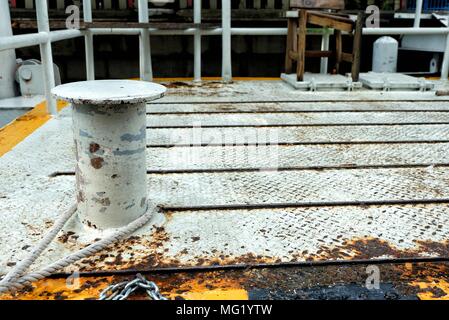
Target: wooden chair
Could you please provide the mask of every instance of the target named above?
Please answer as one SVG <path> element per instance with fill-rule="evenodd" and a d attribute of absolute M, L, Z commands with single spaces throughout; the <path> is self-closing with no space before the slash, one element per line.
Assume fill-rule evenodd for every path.
<path fill-rule="evenodd" d="M 315 11 L 309 11 L 301 8 L 299 11 L 289 11 L 287 16 L 288 20 L 288 26 L 287 45 L 285 63 L 285 73 L 293 73 L 293 61 L 296 61 L 296 72 L 298 81 L 304 81 L 304 72 L 305 58 L 312 57 L 328 57 L 335 56 L 335 67 L 336 73 L 340 73 L 340 63 L 343 61 L 352 63 L 351 74 L 353 81 L 358 81 L 360 69 L 360 58 L 361 40 L 363 24 L 363 14 L 359 13 L 355 22 L 348 18 L 341 15 L 327 13 Z M 326 28 L 330 28 L 334 29 L 335 43 L 335 51 L 314 51 L 306 50 L 306 40 L 307 24 L 320 26 Z M 353 46 L 352 53 L 347 53 L 342 51 L 342 32 L 347 32 L 353 37 Z"/>

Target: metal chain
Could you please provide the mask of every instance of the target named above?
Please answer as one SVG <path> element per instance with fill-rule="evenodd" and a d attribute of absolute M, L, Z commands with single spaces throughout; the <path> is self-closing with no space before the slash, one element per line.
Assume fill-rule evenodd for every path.
<path fill-rule="evenodd" d="M 142 289 L 146 291 L 147 295 L 153 300 L 169 300 L 162 295 L 161 296 L 158 286 L 153 282 L 148 280 L 139 273 L 138 272 L 135 279 L 128 281 L 119 282 L 119 283 L 111 285 L 106 288 L 100 293 L 99 300 L 125 300 L 134 292 L 138 289 Z"/>

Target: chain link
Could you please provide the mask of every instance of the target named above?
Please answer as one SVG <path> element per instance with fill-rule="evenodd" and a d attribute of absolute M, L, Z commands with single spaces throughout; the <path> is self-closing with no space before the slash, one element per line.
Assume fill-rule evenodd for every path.
<path fill-rule="evenodd" d="M 99 300 L 125 300 L 134 292 L 139 289 L 145 290 L 150 299 L 155 300 L 169 300 L 161 295 L 158 286 L 153 282 L 148 280 L 139 273 L 138 272 L 135 279 L 128 281 L 119 282 L 119 283 L 111 285 L 106 288 L 100 293 Z"/>

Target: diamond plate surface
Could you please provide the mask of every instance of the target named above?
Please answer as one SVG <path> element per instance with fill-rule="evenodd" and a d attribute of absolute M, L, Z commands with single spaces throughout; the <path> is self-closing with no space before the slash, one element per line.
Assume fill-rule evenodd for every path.
<path fill-rule="evenodd" d="M 304 145 L 258 146 L 192 147 L 153 148 L 147 149 L 147 162 L 149 170 L 174 170 L 207 169 L 276 168 L 322 166 L 381 165 L 429 164 L 442 163 L 449 163 L 449 143 L 411 143 L 409 144 L 382 144 L 352 145 L 348 144 L 334 145 Z"/>
<path fill-rule="evenodd" d="M 168 173 L 148 174 L 149 197 L 155 202 L 166 207 L 166 212 L 155 214 L 154 219 L 131 237 L 100 253 L 80 262 L 81 270 L 106 271 L 169 267 L 174 268 L 242 264 L 275 263 L 314 260 L 382 259 L 386 257 L 449 257 L 448 227 L 449 168 L 444 166 L 424 167 L 304 170 Z M 256 168 L 276 165 L 266 154 L 272 146 L 262 146 L 268 142 L 291 143 L 311 143 L 311 145 L 282 145 L 277 150 L 281 166 L 395 165 L 446 162 L 449 139 L 449 126 L 445 124 L 404 125 L 409 121 L 423 123 L 448 120 L 449 112 L 442 112 L 449 103 L 431 93 L 370 93 L 362 92 L 323 94 L 296 93 L 276 82 L 238 84 L 184 88 L 160 102 L 175 101 L 180 104 L 158 104 L 152 111 L 166 114 L 149 114 L 149 124 L 191 126 L 197 119 L 201 125 L 280 125 L 275 128 L 200 128 L 170 129 L 148 129 L 148 143 L 157 146 L 198 143 L 213 144 L 258 143 L 259 154 L 253 155 L 254 147 L 148 148 L 149 168 L 164 170 L 179 169 Z M 73 171 L 73 144 L 70 131 L 71 119 L 69 109 L 50 121 L 0 159 L 0 210 L 4 217 L 0 230 L 4 236 L 0 238 L 0 275 L 12 267 L 8 262 L 18 262 L 52 225 L 58 214 L 74 202 L 75 178 L 69 174 L 55 177 L 48 176 L 62 167 Z M 88 230 L 74 217 L 33 268 L 45 265 L 81 248 L 106 234 L 99 230 Z M 313 145 L 313 143 L 376 142 L 420 142 L 422 143 Z M 373 98 L 386 100 L 432 100 L 428 102 L 370 102 Z M 294 124 L 336 124 L 340 126 L 287 127 Z M 189 149 L 197 154 L 193 160 L 185 161 L 183 152 Z M 356 102 L 316 102 L 316 100 L 360 100 Z M 311 100 L 303 103 L 283 103 L 287 100 Z M 252 103 L 256 100 L 274 101 L 270 104 Z M 369 125 L 380 122 L 391 123 L 397 125 Z M 186 100 L 203 102 L 199 104 L 185 104 Z M 227 104 L 232 100 L 246 103 Z M 224 103 L 204 103 L 220 100 Z M 253 205 L 258 209 L 244 208 Z M 192 210 L 199 205 L 202 210 Z M 354 126 L 340 125 L 347 122 Z M 193 112 L 197 114 L 174 114 Z"/>
<path fill-rule="evenodd" d="M 408 258 L 445 257 L 449 251 L 449 227 L 448 204 L 419 204 L 417 205 L 387 205 L 328 207 L 282 208 L 259 209 L 187 211 L 170 211 L 165 214 L 167 220 L 163 227 L 148 234 L 139 234 L 131 241 L 116 245 L 113 250 L 102 252 L 103 258 L 96 258 L 93 265 L 90 260 L 77 263 L 81 270 L 101 270 L 140 269 L 176 267 L 176 268 L 206 266 L 270 264 L 312 261 L 323 261 Z M 132 247 L 133 257 L 116 253 Z"/>
<path fill-rule="evenodd" d="M 429 112 L 345 112 L 333 113 L 325 112 L 303 113 L 251 113 L 231 114 L 227 113 L 217 114 L 180 114 L 148 115 L 147 124 L 150 127 L 172 127 L 212 126 L 259 125 L 296 125 L 329 124 L 370 124 L 374 123 L 385 124 L 418 123 L 449 123 L 449 112 Z"/>
<path fill-rule="evenodd" d="M 236 172 L 173 174 L 149 174 L 149 189 L 153 200 L 157 203 L 172 207 L 206 206 L 291 203 L 328 202 L 412 200 L 419 199 L 444 199 L 449 197 L 449 168 L 435 167 L 428 168 L 372 169 L 352 169 L 271 171 L 249 172 Z"/>
<path fill-rule="evenodd" d="M 432 111 L 445 110 L 449 111 L 449 103 L 436 101 L 419 103 L 403 101 L 404 102 L 373 102 L 372 101 L 363 103 L 357 102 L 321 102 L 317 103 L 291 102 L 275 102 L 227 103 L 183 103 L 181 104 L 175 103 L 168 105 L 155 102 L 147 105 L 147 111 L 149 114 L 156 113 L 195 113 L 202 112 L 207 113 L 242 112 L 299 111 L 307 111 L 311 112 L 322 111 L 360 111 L 369 110 L 384 111 L 388 110 L 393 111 L 402 111 L 406 110 L 421 111 L 427 110 Z"/>
<path fill-rule="evenodd" d="M 248 252 L 254 260 L 261 262 L 287 262 L 313 260 L 332 260 L 416 256 L 419 251 L 422 256 L 440 256 L 444 254 L 442 249 L 426 247 L 426 241 L 447 241 L 449 234 L 448 204 L 441 205 L 369 206 L 363 208 L 355 206 L 341 207 L 321 207 L 217 211 L 212 210 L 201 212 L 190 211 L 184 212 L 172 212 L 165 228 L 168 237 L 173 240 L 164 244 L 158 251 L 165 260 L 178 259 L 185 265 L 211 264 L 215 261 L 221 264 L 244 263 Z M 193 252 L 202 252 L 203 262 L 191 256 Z M 377 243 L 377 250 L 373 248 L 372 243 Z"/>
<path fill-rule="evenodd" d="M 253 144 L 292 143 L 346 142 L 387 141 L 449 141 L 449 125 L 410 125 L 390 126 L 386 125 L 372 126 L 368 125 L 360 126 L 311 127 L 286 127 L 264 128 L 183 128 L 161 129 L 153 128 L 147 130 L 147 140 L 149 145 L 190 145 L 195 144 L 218 145 Z"/>

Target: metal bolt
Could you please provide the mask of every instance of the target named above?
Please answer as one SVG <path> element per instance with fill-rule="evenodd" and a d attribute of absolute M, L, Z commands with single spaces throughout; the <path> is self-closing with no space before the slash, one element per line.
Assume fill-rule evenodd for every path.
<path fill-rule="evenodd" d="M 55 96 L 72 103 L 73 111 L 73 129 L 77 162 L 76 167 L 76 184 L 78 211 L 81 221 L 91 227 L 102 229 L 112 228 L 124 226 L 145 213 L 147 209 L 146 144 L 146 102 L 157 99 L 163 96 L 166 90 L 164 86 L 152 83 L 127 80 L 103 80 L 70 83 L 56 87 L 51 91 Z"/>

